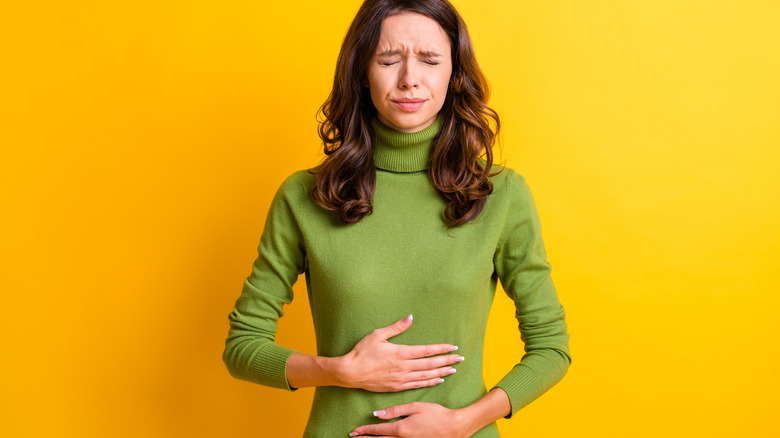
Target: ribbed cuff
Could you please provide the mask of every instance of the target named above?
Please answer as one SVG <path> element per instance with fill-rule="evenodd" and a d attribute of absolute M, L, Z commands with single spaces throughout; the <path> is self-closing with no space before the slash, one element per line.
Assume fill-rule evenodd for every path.
<path fill-rule="evenodd" d="M 504 418 L 509 418 L 522 408 L 529 404 L 543 393 L 540 382 L 536 374 L 532 369 L 520 364 L 512 370 L 501 380 L 493 388 L 500 388 L 505 391 L 509 398 L 511 406 L 511 413 Z"/>
<path fill-rule="evenodd" d="M 291 388 L 286 377 L 286 364 L 289 357 L 297 351 L 281 346 L 275 343 L 270 343 L 257 352 L 250 365 L 250 369 L 257 380 L 265 385 L 290 391 L 294 391 L 298 388 Z"/>

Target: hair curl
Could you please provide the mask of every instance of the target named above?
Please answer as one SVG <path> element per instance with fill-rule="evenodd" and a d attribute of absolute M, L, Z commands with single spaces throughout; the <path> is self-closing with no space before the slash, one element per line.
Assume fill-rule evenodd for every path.
<path fill-rule="evenodd" d="M 446 205 L 443 215 L 447 226 L 454 227 L 467 223 L 479 215 L 493 189 L 490 172 L 493 164 L 493 147 L 500 128 L 498 114 L 488 106 L 489 86 L 476 60 L 467 27 L 453 6 L 446 0 L 365 0 L 346 34 L 338 57 L 332 90 L 319 112 L 322 116 L 319 129 L 326 157 L 320 165 L 311 171 L 316 175 L 316 182 L 311 192 L 313 199 L 322 207 L 336 212 L 344 224 L 356 223 L 371 212 L 376 179 L 373 155 L 375 138 L 371 122 L 376 115 L 368 88 L 363 86 L 369 64 L 379 40 L 382 23 L 386 17 L 403 12 L 419 13 L 436 21 L 446 33 L 451 43 L 453 68 L 446 98 L 439 115 L 441 128 L 434 140 L 434 149 L 429 160 L 429 178 Z"/>

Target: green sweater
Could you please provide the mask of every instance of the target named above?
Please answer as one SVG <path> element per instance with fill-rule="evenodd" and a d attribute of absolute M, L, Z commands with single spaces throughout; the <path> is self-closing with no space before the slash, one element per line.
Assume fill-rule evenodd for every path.
<path fill-rule="evenodd" d="M 507 168 L 493 178 L 494 190 L 480 215 L 469 223 L 448 230 L 443 219 L 444 202 L 431 184 L 426 171 L 433 139 L 439 130 L 439 122 L 413 135 L 396 132 L 375 121 L 376 142 L 374 156 L 377 170 L 373 212 L 354 225 L 341 225 L 336 214 L 318 206 L 309 194 L 315 178 L 305 170 L 293 174 L 279 187 L 269 211 L 253 268 L 229 317 L 230 327 L 223 358 L 232 376 L 264 385 L 291 390 L 285 374 L 286 361 L 294 351 L 274 343 L 278 320 L 293 297 L 292 286 L 300 274 L 305 274 L 319 355 L 331 357 L 347 354 L 359 340 L 372 331 L 413 313 L 413 326 L 389 342 L 400 344 L 454 343 L 466 360 L 455 365 L 458 371 L 436 386 L 393 393 L 380 393 L 337 387 L 316 387 L 305 437 L 345 437 L 357 426 L 381 422 L 371 414 L 375 410 L 414 401 L 434 402 L 453 409 L 471 404 L 487 392 L 482 374 L 483 342 L 488 315 L 498 280 L 516 305 L 516 315 L 525 350 L 522 360 L 496 385 L 508 393 L 513 414 L 548 390 L 564 376 L 570 363 L 565 312 L 556 295 L 541 238 L 539 220 L 529 189 L 521 176 Z M 492 423 L 473 437 L 499 437 L 498 429 Z"/>

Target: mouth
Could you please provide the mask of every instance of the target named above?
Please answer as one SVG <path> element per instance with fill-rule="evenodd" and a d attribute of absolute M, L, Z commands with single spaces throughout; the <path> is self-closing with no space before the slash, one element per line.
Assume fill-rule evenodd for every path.
<path fill-rule="evenodd" d="M 426 100 L 419 98 L 402 98 L 398 99 L 392 99 L 392 102 L 402 110 L 406 112 L 414 112 L 420 109 L 424 104 Z"/>

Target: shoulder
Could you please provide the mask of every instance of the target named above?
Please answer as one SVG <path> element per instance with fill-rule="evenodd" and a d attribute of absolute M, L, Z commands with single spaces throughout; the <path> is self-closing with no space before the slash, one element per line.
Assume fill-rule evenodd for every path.
<path fill-rule="evenodd" d="M 313 188 L 315 176 L 309 170 L 305 169 L 296 171 L 285 178 L 277 191 L 287 193 L 297 191 L 302 189 L 305 190 Z"/>
<path fill-rule="evenodd" d="M 276 198 L 282 198 L 290 201 L 299 200 L 308 196 L 315 181 L 315 176 L 308 170 L 299 170 L 286 177 L 279 186 L 276 193 Z"/>
<path fill-rule="evenodd" d="M 498 247 L 502 247 L 507 243 L 511 246 L 522 249 L 540 237 L 541 233 L 541 227 L 539 217 L 531 191 L 525 178 L 513 169 L 502 167 L 500 172 L 493 177 L 494 190 L 489 199 L 488 204 L 503 218 Z"/>
<path fill-rule="evenodd" d="M 270 212 L 287 212 L 296 216 L 301 212 L 310 208 L 313 201 L 311 194 L 311 189 L 314 183 L 314 175 L 310 174 L 307 170 L 299 170 L 286 177 L 277 188 L 270 205 Z"/>
<path fill-rule="evenodd" d="M 493 192 L 492 197 L 499 198 L 511 203 L 521 202 L 525 204 L 532 202 L 532 198 L 529 186 L 525 178 L 515 170 L 505 166 L 494 165 L 492 171 L 493 175 L 491 178 L 493 185 Z"/>

